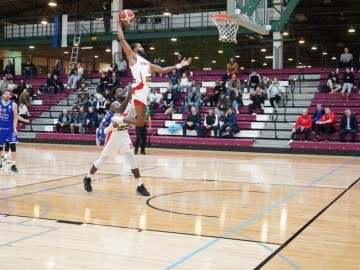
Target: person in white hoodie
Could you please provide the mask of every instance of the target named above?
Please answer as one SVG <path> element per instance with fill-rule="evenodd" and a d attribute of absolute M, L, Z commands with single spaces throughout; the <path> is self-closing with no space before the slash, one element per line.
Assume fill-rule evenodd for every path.
<path fill-rule="evenodd" d="M 272 83 L 267 90 L 267 96 L 270 101 L 271 106 L 275 108 L 276 109 L 278 108 L 278 104 L 284 94 L 284 90 L 285 90 L 279 83 L 277 78 L 274 78 Z"/>

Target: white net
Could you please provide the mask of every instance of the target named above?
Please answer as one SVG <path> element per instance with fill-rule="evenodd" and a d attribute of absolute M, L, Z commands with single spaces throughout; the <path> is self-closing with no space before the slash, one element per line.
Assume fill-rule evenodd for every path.
<path fill-rule="evenodd" d="M 226 42 L 232 42 L 237 43 L 237 38 L 236 38 L 239 25 L 229 20 L 226 14 L 221 14 L 217 15 L 214 15 L 211 19 L 217 27 L 219 31 L 219 41 Z"/>

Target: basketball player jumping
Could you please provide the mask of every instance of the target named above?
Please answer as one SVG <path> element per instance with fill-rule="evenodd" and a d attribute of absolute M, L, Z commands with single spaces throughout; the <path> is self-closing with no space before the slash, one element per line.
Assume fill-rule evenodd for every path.
<path fill-rule="evenodd" d="M 149 85 L 151 81 L 151 76 L 152 72 L 163 73 L 167 73 L 175 69 L 180 69 L 190 64 L 192 59 L 189 57 L 188 59 L 184 59 L 181 63 L 174 66 L 164 67 L 164 68 L 157 65 L 151 63 L 145 59 L 146 55 L 143 48 L 140 43 L 135 43 L 130 46 L 125 39 L 120 22 L 118 22 L 117 29 L 118 39 L 127 57 L 132 74 L 136 82 L 132 87 L 134 91 L 134 96 L 132 100 L 133 106 L 135 107 L 137 118 L 133 117 L 128 117 L 120 118 L 116 121 L 119 123 L 124 123 L 141 127 L 144 126 L 145 120 L 146 109 L 147 99 L 149 92 Z"/>
<path fill-rule="evenodd" d="M 95 161 L 87 175 L 84 179 L 84 189 L 88 192 L 92 191 L 91 181 L 91 177 L 100 167 L 107 159 L 111 155 L 115 155 L 119 152 L 124 153 L 127 161 L 131 165 L 131 170 L 137 182 L 137 187 L 136 191 L 144 196 L 150 196 L 150 194 L 145 187 L 142 182 L 136 160 L 133 151 L 133 146 L 128 133 L 128 126 L 122 125 L 119 126 L 117 123 L 111 123 L 105 130 L 106 137 L 105 141 L 105 145 L 103 150 L 99 159 Z M 109 113 L 114 114 L 116 118 L 120 115 L 135 114 L 130 110 L 134 110 L 131 106 L 127 106 L 131 97 L 133 93 L 132 90 L 130 90 L 124 101 L 120 104 L 117 100 L 111 104 Z M 118 101 L 119 98 L 116 92 L 115 97 Z"/>

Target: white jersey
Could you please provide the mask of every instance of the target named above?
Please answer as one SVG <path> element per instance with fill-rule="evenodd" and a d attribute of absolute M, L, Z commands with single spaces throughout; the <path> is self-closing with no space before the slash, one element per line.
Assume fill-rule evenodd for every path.
<path fill-rule="evenodd" d="M 132 86 L 132 87 L 134 91 L 134 98 L 132 102 L 133 104 L 134 100 L 138 100 L 139 101 L 145 105 L 147 104 L 147 98 L 149 94 L 149 87 L 151 80 L 151 76 L 152 72 L 151 71 L 150 62 L 142 57 L 138 55 L 137 56 L 137 60 L 135 64 L 135 65 L 130 66 L 135 83 Z"/>

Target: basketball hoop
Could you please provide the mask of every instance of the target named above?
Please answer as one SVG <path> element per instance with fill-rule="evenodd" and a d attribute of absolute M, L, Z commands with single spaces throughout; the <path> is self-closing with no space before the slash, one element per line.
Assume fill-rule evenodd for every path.
<path fill-rule="evenodd" d="M 239 26 L 239 24 L 232 22 L 226 14 L 218 14 L 212 16 L 211 19 L 217 27 L 219 31 L 219 41 L 226 42 L 232 42 L 237 43 L 237 38 L 236 40 L 237 33 Z"/>

